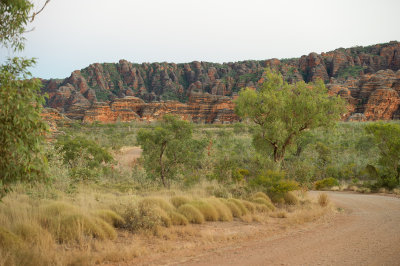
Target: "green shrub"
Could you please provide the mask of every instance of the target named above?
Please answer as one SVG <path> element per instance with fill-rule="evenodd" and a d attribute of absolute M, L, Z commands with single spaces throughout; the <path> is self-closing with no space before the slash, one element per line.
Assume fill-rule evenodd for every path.
<path fill-rule="evenodd" d="M 254 179 L 249 182 L 251 186 L 257 189 L 261 189 L 268 193 L 269 196 L 271 196 L 273 201 L 278 201 L 282 200 L 285 193 L 295 190 L 299 189 L 298 183 L 292 180 L 285 179 L 285 172 L 281 171 L 276 171 L 268 170 L 263 174 L 258 176 Z"/>
<path fill-rule="evenodd" d="M 315 183 L 315 189 L 319 190 L 324 189 L 328 189 L 334 186 L 338 186 L 339 184 L 338 180 L 334 178 L 330 177 L 328 178 L 327 178 L 320 180 L 316 182 Z"/>

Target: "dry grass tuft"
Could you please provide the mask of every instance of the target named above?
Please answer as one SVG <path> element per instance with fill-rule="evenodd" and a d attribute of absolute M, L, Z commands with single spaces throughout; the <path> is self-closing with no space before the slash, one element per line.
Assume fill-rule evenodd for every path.
<path fill-rule="evenodd" d="M 175 211 L 170 213 L 169 214 L 171 221 L 172 225 L 182 225 L 184 226 L 189 224 L 189 222 L 187 218 L 181 214 Z"/>
<path fill-rule="evenodd" d="M 210 198 L 206 200 L 209 203 L 215 208 L 218 213 L 219 219 L 219 221 L 231 221 L 233 220 L 233 216 L 231 210 L 217 198 Z"/>
<path fill-rule="evenodd" d="M 270 214 L 270 217 L 277 218 L 287 218 L 287 214 L 288 215 L 286 211 L 282 210 L 275 212 Z"/>
<path fill-rule="evenodd" d="M 113 211 L 109 210 L 97 210 L 94 214 L 98 217 L 102 219 L 115 227 L 122 227 L 125 223 L 124 219 L 119 215 Z"/>
<path fill-rule="evenodd" d="M 197 200 L 198 201 L 193 201 L 189 203 L 191 205 L 198 209 L 203 215 L 206 221 L 218 221 L 219 217 L 217 210 L 209 203 L 205 201 Z"/>
<path fill-rule="evenodd" d="M 287 205 L 297 205 L 299 203 L 299 199 L 298 198 L 293 192 L 290 191 L 284 194 L 284 200 Z"/>
<path fill-rule="evenodd" d="M 249 201 L 245 200 L 241 200 L 241 202 L 245 207 L 251 214 L 254 214 L 256 210 L 256 206 L 255 203 L 253 203 Z"/>
<path fill-rule="evenodd" d="M 190 202 L 190 199 L 188 197 L 182 196 L 175 196 L 170 199 L 171 203 L 176 207 L 174 208 L 178 208 L 182 205 L 186 204 Z"/>
<path fill-rule="evenodd" d="M 271 202 L 271 198 L 270 200 L 269 196 L 262 192 L 258 192 L 254 194 L 253 194 L 252 198 L 263 198 L 268 201 Z"/>
<path fill-rule="evenodd" d="M 242 213 L 239 207 L 234 203 L 230 201 L 224 199 L 223 202 L 230 210 L 233 216 L 233 217 L 237 217 L 237 218 L 243 215 L 242 214 Z"/>
<path fill-rule="evenodd" d="M 328 195 L 325 193 L 320 193 L 318 197 L 318 204 L 322 207 L 326 207 L 329 203 Z"/>
<path fill-rule="evenodd" d="M 245 206 L 241 201 L 241 200 L 236 199 L 232 198 L 231 198 L 229 199 L 228 200 L 228 201 L 234 203 L 240 210 L 241 214 L 240 216 L 248 215 L 249 213 L 249 212 Z"/>
<path fill-rule="evenodd" d="M 271 201 L 266 200 L 265 198 L 260 198 L 260 197 L 258 198 L 251 198 L 250 201 L 258 204 L 265 205 L 267 207 L 272 211 L 274 211 L 276 209 L 274 205 L 273 205 Z"/>
<path fill-rule="evenodd" d="M 149 198 L 144 198 L 139 204 L 139 205 L 150 206 L 152 205 L 160 207 L 163 210 L 168 212 L 173 211 L 175 210 L 174 206 L 165 200 L 161 198 L 153 197 Z"/>
<path fill-rule="evenodd" d="M 193 206 L 189 204 L 184 204 L 178 208 L 178 212 L 187 218 L 187 220 L 191 223 L 200 224 L 204 223 L 205 220 L 203 215 L 198 209 Z"/>

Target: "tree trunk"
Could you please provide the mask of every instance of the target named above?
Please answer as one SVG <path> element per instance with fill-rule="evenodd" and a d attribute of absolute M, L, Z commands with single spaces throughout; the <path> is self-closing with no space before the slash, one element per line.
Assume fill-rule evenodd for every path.
<path fill-rule="evenodd" d="M 162 182 L 164 187 L 166 188 L 167 186 L 165 178 L 165 167 L 163 163 L 162 159 L 166 146 L 166 142 L 163 142 L 161 148 L 161 150 L 159 160 L 161 170 L 160 175 Z"/>

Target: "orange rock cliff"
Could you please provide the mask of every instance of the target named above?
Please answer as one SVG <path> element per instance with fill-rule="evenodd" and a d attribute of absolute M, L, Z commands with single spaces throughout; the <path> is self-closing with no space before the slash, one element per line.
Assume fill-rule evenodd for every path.
<path fill-rule="evenodd" d="M 288 82 L 304 81 L 308 82 L 320 79 L 324 80 L 331 95 L 339 95 L 348 101 L 348 113 L 344 119 L 352 121 L 381 120 L 400 119 L 400 43 L 394 42 L 363 47 L 341 48 L 322 54 L 313 53 L 297 58 L 279 60 L 275 59 L 218 64 L 206 62 L 195 62 L 183 64 L 165 63 L 152 63 L 134 64 L 122 59 L 116 64 L 107 63 L 91 65 L 85 69 L 74 71 L 71 76 L 63 80 L 44 80 L 42 91 L 50 95 L 45 106 L 51 109 L 45 117 L 51 118 L 51 114 L 60 113 L 60 117 L 52 115 L 55 121 L 62 116 L 74 120 L 89 122 L 98 121 L 108 123 L 119 121 L 150 121 L 159 119 L 166 113 L 177 115 L 185 119 L 200 123 L 230 123 L 239 120 L 235 114 L 232 99 L 242 87 L 258 87 L 262 82 L 265 68 L 270 68 L 280 72 Z"/>

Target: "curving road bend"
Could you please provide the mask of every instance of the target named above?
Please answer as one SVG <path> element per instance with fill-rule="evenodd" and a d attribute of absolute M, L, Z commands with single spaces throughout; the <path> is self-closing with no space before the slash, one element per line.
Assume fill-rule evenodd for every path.
<path fill-rule="evenodd" d="M 180 263 L 178 265 L 400 265 L 400 199 L 386 196 L 343 193 L 337 192 L 328 192 L 329 196 L 338 208 L 343 208 L 344 212 L 336 216 L 332 222 L 319 225 L 313 228 L 302 230 L 297 230 L 281 236 L 244 243 L 239 246 L 233 247 L 221 253 L 204 254 Z"/>

